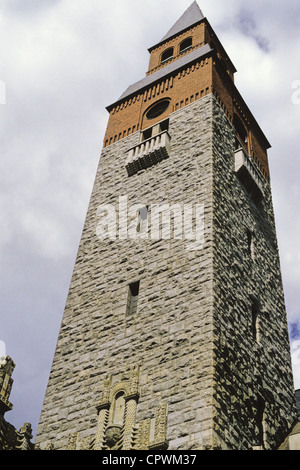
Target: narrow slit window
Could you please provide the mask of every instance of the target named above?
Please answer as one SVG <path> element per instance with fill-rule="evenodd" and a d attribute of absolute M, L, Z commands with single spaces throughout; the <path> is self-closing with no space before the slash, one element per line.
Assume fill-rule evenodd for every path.
<path fill-rule="evenodd" d="M 257 427 L 257 437 L 256 448 L 265 449 L 265 402 L 260 396 L 259 398 L 256 405 L 256 410 L 255 423 Z"/>
<path fill-rule="evenodd" d="M 146 233 L 148 229 L 148 206 L 144 206 L 144 207 L 139 209 L 138 212 L 138 218 L 137 229 L 137 233 Z"/>
<path fill-rule="evenodd" d="M 133 315 L 137 313 L 137 309 L 139 292 L 140 282 L 138 281 L 129 285 L 128 295 L 127 306 L 127 315 Z"/>
<path fill-rule="evenodd" d="M 252 301 L 251 312 L 251 327 L 253 339 L 258 342 L 259 342 L 259 304 L 257 300 L 256 299 Z"/>
<path fill-rule="evenodd" d="M 247 233 L 247 250 L 249 255 L 252 260 L 254 260 L 255 256 L 254 243 L 254 233 L 250 230 L 248 228 Z"/>

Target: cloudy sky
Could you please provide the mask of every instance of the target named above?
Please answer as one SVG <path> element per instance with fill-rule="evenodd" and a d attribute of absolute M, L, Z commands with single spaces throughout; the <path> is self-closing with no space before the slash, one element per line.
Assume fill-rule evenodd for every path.
<path fill-rule="evenodd" d="M 108 116 L 105 107 L 116 100 L 129 85 L 144 77 L 148 64 L 148 48 L 158 42 L 192 2 L 187 0 L 0 0 L 0 225 L 0 300 L 0 355 L 4 351 L 15 360 L 14 386 L 11 398 L 15 409 L 5 417 L 18 428 L 26 421 L 31 422 L 35 433 L 39 417 L 78 246 L 100 153 Z M 296 0 L 226 0 L 198 0 L 198 4 L 210 22 L 237 69 L 236 85 L 272 144 L 269 154 L 274 205 L 294 364 L 295 387 L 300 389 L 300 249 L 299 245 L 300 223 L 300 165 L 299 142 L 300 102 L 300 3 Z"/>

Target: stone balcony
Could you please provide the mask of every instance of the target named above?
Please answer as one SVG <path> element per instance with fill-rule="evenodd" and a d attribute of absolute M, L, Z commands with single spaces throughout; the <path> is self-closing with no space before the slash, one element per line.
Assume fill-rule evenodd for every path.
<path fill-rule="evenodd" d="M 170 136 L 168 132 L 164 131 L 140 143 L 129 150 L 125 166 L 129 176 L 133 175 L 139 171 L 150 167 L 169 157 L 170 149 Z"/>
<path fill-rule="evenodd" d="M 235 171 L 240 180 L 246 189 L 253 198 L 255 202 L 259 202 L 264 194 L 264 178 L 257 166 L 250 156 L 246 152 L 243 148 L 239 148 L 239 149 L 235 151 Z"/>

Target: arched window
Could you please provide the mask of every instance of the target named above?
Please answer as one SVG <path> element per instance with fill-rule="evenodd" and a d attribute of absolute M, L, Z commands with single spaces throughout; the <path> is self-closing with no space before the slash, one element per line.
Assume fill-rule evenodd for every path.
<path fill-rule="evenodd" d="M 181 42 L 179 52 L 181 53 L 192 47 L 192 37 L 190 37 L 186 39 Z"/>
<path fill-rule="evenodd" d="M 239 117 L 235 114 L 234 113 L 233 124 L 234 125 L 236 132 L 237 136 L 241 142 L 242 143 L 244 144 L 247 143 L 247 131 Z M 236 146 L 238 146 L 238 142 L 237 141 Z"/>
<path fill-rule="evenodd" d="M 162 53 L 161 58 L 161 63 L 163 63 L 169 60 L 174 57 L 173 56 L 174 48 L 172 47 L 167 49 Z"/>
<path fill-rule="evenodd" d="M 122 426 L 123 424 L 124 417 L 125 411 L 125 405 L 124 392 L 122 391 L 115 396 L 112 420 L 112 424 Z"/>

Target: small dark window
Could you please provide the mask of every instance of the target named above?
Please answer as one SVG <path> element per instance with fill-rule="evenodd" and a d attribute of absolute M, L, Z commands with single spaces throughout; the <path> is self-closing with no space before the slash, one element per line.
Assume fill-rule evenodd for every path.
<path fill-rule="evenodd" d="M 192 37 L 188 38 L 181 42 L 180 47 L 180 48 L 179 52 L 181 53 L 188 49 L 192 47 L 192 38 L 190 38 Z"/>
<path fill-rule="evenodd" d="M 168 131 L 169 127 L 169 119 L 165 119 L 167 120 L 162 121 L 147 129 L 141 132 L 141 141 L 142 142 L 155 136 L 163 132 Z"/>
<path fill-rule="evenodd" d="M 233 120 L 233 124 L 235 128 L 237 136 L 239 139 L 243 144 L 247 143 L 247 131 L 245 127 L 239 117 L 235 114 Z M 236 147 L 237 145 L 239 143 L 236 143 Z"/>
<path fill-rule="evenodd" d="M 257 439 L 256 446 L 257 446 L 263 449 L 265 448 L 264 441 L 266 440 L 264 439 L 265 433 L 265 401 L 260 397 L 259 396 L 256 406 L 256 410 L 255 423 L 257 427 Z"/>
<path fill-rule="evenodd" d="M 168 131 L 169 127 L 169 119 L 166 120 L 160 123 L 160 130 L 161 132 Z"/>
<path fill-rule="evenodd" d="M 144 132 L 143 130 L 142 139 L 143 141 L 151 138 L 152 136 L 152 128 L 150 128 L 146 129 Z"/>
<path fill-rule="evenodd" d="M 127 305 L 127 314 L 129 315 L 133 315 L 137 312 L 137 308 L 139 291 L 140 282 L 138 280 L 137 282 L 130 284 L 129 287 Z"/>
<path fill-rule="evenodd" d="M 174 48 L 173 47 L 169 48 L 162 53 L 161 58 L 161 63 L 165 62 L 169 60 L 174 57 L 173 56 Z"/>
<path fill-rule="evenodd" d="M 170 102 L 169 100 L 161 100 L 150 107 L 146 114 L 146 119 L 153 119 L 159 116 L 165 112 L 168 109 Z"/>

